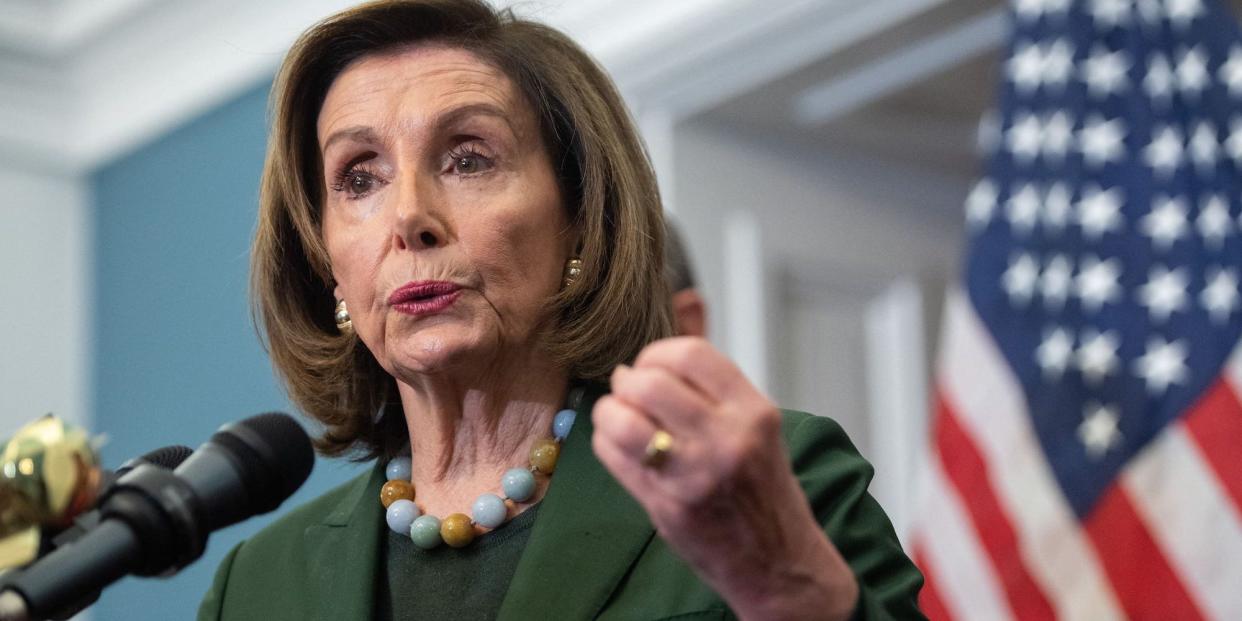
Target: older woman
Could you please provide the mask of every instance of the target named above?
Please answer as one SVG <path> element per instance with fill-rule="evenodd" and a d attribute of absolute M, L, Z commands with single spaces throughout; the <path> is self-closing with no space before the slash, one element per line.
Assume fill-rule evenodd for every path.
<path fill-rule="evenodd" d="M 871 470 L 831 420 L 777 410 L 723 355 L 699 338 L 671 338 L 667 289 L 662 280 L 663 225 L 656 183 L 628 115 L 610 80 L 576 45 L 554 30 L 495 11 L 476 0 L 410 0 L 367 4 L 331 18 L 306 32 L 288 55 L 274 89 L 274 123 L 262 189 L 260 221 L 253 251 L 253 290 L 272 359 L 298 406 L 324 425 L 320 451 L 378 460 L 372 472 L 294 511 L 228 554 L 201 609 L 200 619 L 363 619 L 459 618 L 624 619 L 684 618 L 821 619 L 919 617 L 915 599 L 922 578 L 902 552 L 881 509 L 866 492 Z"/>

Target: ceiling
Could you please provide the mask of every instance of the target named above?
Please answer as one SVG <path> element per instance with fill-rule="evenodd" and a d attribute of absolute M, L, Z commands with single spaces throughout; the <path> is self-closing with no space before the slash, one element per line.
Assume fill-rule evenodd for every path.
<path fill-rule="evenodd" d="M 1004 3 L 999 0 L 700 0 L 497 0 L 568 32 L 602 62 L 618 82 L 642 122 L 654 113 L 671 119 L 702 118 L 808 146 L 851 151 L 918 166 L 955 178 L 975 175 L 975 130 L 995 91 L 998 48 L 1004 37 Z M 85 171 L 236 95 L 272 74 L 289 42 L 307 25 L 354 2 L 342 0 L 5 0 L 0 22 L 0 120 L 0 165 L 26 165 L 56 172 Z"/>
<path fill-rule="evenodd" d="M 704 118 L 723 126 L 738 127 L 788 143 L 837 152 L 858 153 L 879 161 L 903 163 L 947 177 L 970 181 L 978 175 L 977 135 L 980 120 L 993 104 L 999 81 L 1000 46 L 1005 34 L 1003 3 L 996 0 L 954 0 L 930 5 L 853 44 L 721 103 L 703 113 Z M 1242 0 L 1228 2 L 1235 15 L 1242 14 Z"/>
<path fill-rule="evenodd" d="M 964 0 L 941 3 L 912 15 L 878 34 L 735 98 L 705 113 L 706 118 L 719 124 L 754 128 L 787 142 L 842 152 L 862 153 L 881 161 L 895 161 L 951 177 L 966 178 L 974 176 L 977 167 L 976 132 L 981 115 L 990 107 L 996 88 L 997 45 L 1004 35 L 1004 14 L 994 0 Z"/>
<path fill-rule="evenodd" d="M 7 166 L 36 168 L 56 174 L 79 174 L 219 104 L 271 76 L 288 46 L 303 28 L 355 2 L 344 0 L 6 0 L 0 15 L 0 115 L 0 162 Z M 695 109 L 745 87 L 738 79 L 760 82 L 782 72 L 791 58 L 801 58 L 838 39 L 807 28 L 841 14 L 898 14 L 937 0 L 879 0 L 861 11 L 852 0 L 785 0 L 778 4 L 757 0 L 497 0 L 569 33 L 605 65 L 631 100 L 666 107 L 692 99 Z M 680 76 L 709 76 L 729 54 L 765 60 L 745 75 L 734 71 L 701 87 Z M 781 32 L 781 44 L 764 45 Z"/>

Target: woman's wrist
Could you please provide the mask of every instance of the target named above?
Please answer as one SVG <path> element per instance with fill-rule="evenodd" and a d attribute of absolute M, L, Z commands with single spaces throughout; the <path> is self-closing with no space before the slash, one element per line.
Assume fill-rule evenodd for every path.
<path fill-rule="evenodd" d="M 859 586 L 850 568 L 826 536 L 816 528 L 805 547 L 801 548 L 790 562 L 771 565 L 761 572 L 745 571 L 731 571 L 718 590 L 724 597 L 738 618 L 744 620 L 848 620 L 855 609 L 859 598 Z"/>

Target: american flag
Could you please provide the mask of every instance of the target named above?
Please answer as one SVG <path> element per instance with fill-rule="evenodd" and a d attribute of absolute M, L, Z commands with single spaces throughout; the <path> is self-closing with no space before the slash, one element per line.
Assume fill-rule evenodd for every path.
<path fill-rule="evenodd" d="M 1012 24 L 986 172 L 966 200 L 968 243 L 963 279 L 947 301 L 921 521 L 914 540 L 915 557 L 929 579 L 920 601 L 933 619 L 1242 619 L 1242 304 L 1239 287 L 1242 265 L 1242 38 L 1233 14 L 1210 0 L 1017 0 L 1011 8 Z"/>

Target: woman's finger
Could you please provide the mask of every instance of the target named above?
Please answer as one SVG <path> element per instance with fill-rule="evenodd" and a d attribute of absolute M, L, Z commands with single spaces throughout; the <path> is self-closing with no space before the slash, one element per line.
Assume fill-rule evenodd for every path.
<path fill-rule="evenodd" d="M 686 380 L 710 401 L 718 402 L 743 399 L 748 402 L 761 395 L 736 365 L 704 339 L 697 337 L 675 337 L 654 342 L 641 351 L 634 364 L 635 368 L 655 367 L 664 368 Z"/>
<path fill-rule="evenodd" d="M 595 427 L 595 435 L 605 437 L 633 460 L 639 464 L 648 444 L 658 428 L 656 424 L 639 410 L 611 395 L 605 395 L 596 402 L 592 414 L 592 420 Z"/>
<path fill-rule="evenodd" d="M 702 430 L 706 418 L 711 415 L 713 404 L 703 394 L 692 387 L 682 378 L 661 367 L 651 366 L 640 368 L 620 366 L 613 372 L 611 384 L 612 395 L 646 415 L 658 426 L 677 436 L 682 436 Z"/>

